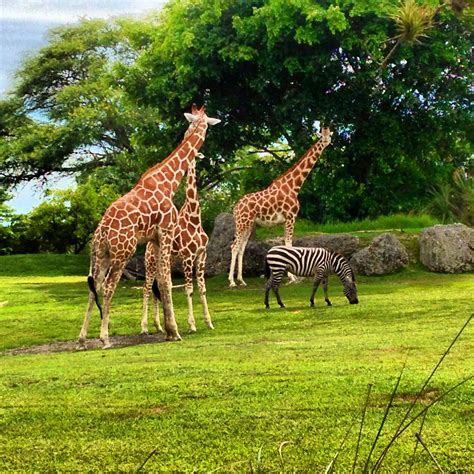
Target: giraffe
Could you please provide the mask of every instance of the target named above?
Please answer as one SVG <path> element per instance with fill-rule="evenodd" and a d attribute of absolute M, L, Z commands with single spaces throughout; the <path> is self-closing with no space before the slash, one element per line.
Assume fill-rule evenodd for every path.
<path fill-rule="evenodd" d="M 206 295 L 205 276 L 206 248 L 209 239 L 201 224 L 201 210 L 199 202 L 196 181 L 196 160 L 191 160 L 188 169 L 186 199 L 178 214 L 178 221 L 175 229 L 172 254 L 177 256 L 182 261 L 185 280 L 185 289 L 188 307 L 188 324 L 190 332 L 196 332 L 196 326 L 193 311 L 192 297 L 193 293 L 193 269 L 194 267 L 203 311 L 204 321 L 209 329 L 214 329 L 209 312 Z M 146 247 L 145 258 L 146 279 L 143 291 L 143 313 L 141 323 L 142 334 L 148 334 L 148 303 L 157 270 L 155 257 L 152 242 L 148 242 Z M 153 310 L 154 324 L 158 332 L 162 332 L 158 311 L 158 295 L 154 295 Z M 199 158 L 204 156 L 198 153 Z"/>
<path fill-rule="evenodd" d="M 158 265 L 157 281 L 162 297 L 166 340 L 181 340 L 174 315 L 171 291 L 170 256 L 173 240 L 173 235 L 178 213 L 172 201 L 173 196 L 190 162 L 196 155 L 203 144 L 208 126 L 217 124 L 221 120 L 207 117 L 204 107 L 198 108 L 194 104 L 190 113 L 185 113 L 185 117 L 190 123 L 182 141 L 178 146 L 166 159 L 152 167 L 143 174 L 133 189 L 110 205 L 103 216 L 94 234 L 91 246 L 91 264 L 88 278 L 89 292 L 89 299 L 77 347 L 85 350 L 88 326 L 95 300 L 101 314 L 100 338 L 104 348 L 111 347 L 108 330 L 111 301 L 123 270 L 130 257 L 134 254 L 138 243 L 152 241 Z M 103 310 L 98 301 L 98 293 L 103 293 Z"/>
<path fill-rule="evenodd" d="M 237 281 L 243 286 L 247 286 L 242 277 L 243 265 L 243 256 L 248 241 L 255 224 L 267 227 L 284 224 L 284 244 L 291 247 L 295 222 L 300 206 L 298 199 L 299 190 L 325 148 L 330 144 L 332 133 L 329 128 L 322 128 L 321 139 L 313 144 L 299 160 L 295 163 L 284 173 L 273 181 L 268 187 L 263 190 L 245 195 L 237 203 L 233 212 L 235 227 L 235 237 L 231 247 L 232 256 L 228 279 L 230 287 L 237 287 L 234 277 L 235 266 L 237 262 Z M 294 275 L 289 275 L 290 280 L 295 280 Z"/>

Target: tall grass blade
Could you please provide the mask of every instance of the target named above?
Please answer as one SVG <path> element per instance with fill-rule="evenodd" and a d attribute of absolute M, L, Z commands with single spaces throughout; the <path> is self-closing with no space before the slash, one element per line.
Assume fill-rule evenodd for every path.
<path fill-rule="evenodd" d="M 395 440 L 399 437 L 421 416 L 429 410 L 432 406 L 443 398 L 450 393 L 465 383 L 473 379 L 474 375 L 469 377 L 468 377 L 444 392 L 437 398 L 429 404 L 409 421 L 409 422 L 394 435 L 380 456 L 375 465 L 373 472 L 377 472 L 379 470 L 385 456 Z"/>
<path fill-rule="evenodd" d="M 415 435 L 417 439 L 423 447 L 427 452 L 437 467 L 439 471 L 439 472 L 444 473 L 444 471 L 441 467 L 437 461 L 434 456 L 428 448 L 426 444 L 422 438 L 420 433 L 416 433 Z"/>
<path fill-rule="evenodd" d="M 410 414 L 412 410 L 424 391 L 426 387 L 451 349 L 459 338 L 465 329 L 472 319 L 474 315 L 474 313 L 469 317 L 453 340 L 445 351 L 436 365 L 429 376 L 426 380 L 413 401 L 410 405 L 403 418 L 399 424 L 391 440 L 387 445 L 380 455 L 375 465 L 375 469 L 377 469 L 378 465 L 382 462 L 388 450 L 399 435 L 401 429 Z"/>
<path fill-rule="evenodd" d="M 158 450 L 158 446 L 152 450 L 148 455 L 140 466 L 137 470 L 136 473 L 138 473 L 142 470 L 145 465 L 153 455 L 155 455 Z"/>
<path fill-rule="evenodd" d="M 283 472 L 284 469 L 284 462 L 282 452 L 283 447 L 286 445 L 292 443 L 288 441 L 282 441 L 284 442 L 280 443 L 278 450 L 280 462 L 281 468 Z"/>
<path fill-rule="evenodd" d="M 256 466 L 256 470 L 257 474 L 263 472 L 262 469 L 262 458 L 263 444 L 259 449 L 257 455 Z"/>
<path fill-rule="evenodd" d="M 416 454 L 419 442 L 417 437 L 417 439 L 413 452 L 410 464 L 408 471 L 408 474 L 410 474 L 413 466 L 415 462 Z M 420 425 L 420 426 L 419 432 L 420 436 L 423 429 L 427 414 L 427 412 L 425 412 Z"/>
<path fill-rule="evenodd" d="M 365 404 L 363 408 L 361 422 L 359 431 L 354 460 L 353 464 L 352 473 L 354 473 L 356 468 L 357 462 L 360 443 L 361 439 L 362 431 L 365 419 L 365 417 L 369 401 L 371 391 L 372 387 L 372 384 L 368 384 L 368 389 Z"/>
<path fill-rule="evenodd" d="M 357 420 L 355 417 L 354 419 L 351 423 L 342 441 L 335 455 L 330 462 L 326 468 L 325 473 L 326 474 L 330 474 L 333 470 L 337 459 L 339 455 L 342 451 L 346 441 L 352 429 L 352 428 Z"/>
<path fill-rule="evenodd" d="M 379 438 L 384 426 L 386 420 L 393 403 L 393 401 L 397 392 L 398 388 L 400 382 L 406 365 L 406 361 L 405 361 L 391 395 L 389 402 L 386 407 L 383 418 L 380 425 L 376 436 L 373 442 L 368 456 L 364 467 L 363 472 L 368 472 L 368 468 L 372 454 L 377 444 Z"/>

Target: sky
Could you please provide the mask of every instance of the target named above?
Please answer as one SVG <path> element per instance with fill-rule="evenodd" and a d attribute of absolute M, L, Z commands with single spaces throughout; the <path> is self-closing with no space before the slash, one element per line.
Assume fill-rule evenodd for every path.
<path fill-rule="evenodd" d="M 0 98 L 4 98 L 13 85 L 15 72 L 27 57 L 36 53 L 39 49 L 47 44 L 47 33 L 50 28 L 65 24 L 70 24 L 76 22 L 82 18 L 107 18 L 125 15 L 141 16 L 153 11 L 160 9 L 167 0 L 0 0 Z M 7 203 L 11 207 L 18 213 L 27 213 L 41 201 L 43 196 L 42 187 L 37 183 L 30 183 L 19 187 L 16 191 L 13 199 Z M 68 187 L 74 182 L 70 179 L 61 179 L 57 178 L 48 183 L 49 187 L 55 188 Z"/>

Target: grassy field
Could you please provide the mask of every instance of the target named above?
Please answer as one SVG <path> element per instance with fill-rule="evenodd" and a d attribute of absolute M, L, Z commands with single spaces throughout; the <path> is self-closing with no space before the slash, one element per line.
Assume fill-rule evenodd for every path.
<path fill-rule="evenodd" d="M 359 305 L 350 306 L 342 295 L 340 283 L 332 278 L 329 289 L 333 307 L 324 306 L 322 294 L 317 295 L 316 308 L 309 308 L 310 282 L 280 288 L 286 309 L 279 309 L 273 299 L 267 312 L 263 305 L 263 279 L 249 279 L 246 289 L 228 290 L 225 276 L 208 279 L 208 300 L 216 329 L 209 332 L 199 318 L 197 334 L 186 334 L 186 302 L 181 290 L 175 290 L 175 310 L 183 341 L 174 343 L 161 342 L 101 350 L 12 355 L 11 349 L 77 339 L 87 299 L 88 258 L 81 256 L 30 255 L 0 257 L 1 429 L 0 471 L 44 472 L 57 471 L 137 471 L 151 454 L 142 470 L 168 472 L 323 472 L 336 455 L 335 472 L 350 472 L 357 452 L 356 472 L 362 472 L 400 373 L 405 364 L 400 384 L 368 465 L 371 469 L 423 384 L 472 312 L 473 275 L 432 274 L 413 267 L 393 276 L 359 279 Z M 472 472 L 474 468 L 472 444 L 474 387 L 471 381 L 452 391 L 427 411 L 421 435 L 432 456 L 445 471 Z M 451 387 L 473 374 L 474 340 L 472 322 L 463 332 L 421 394 L 409 420 Z M 382 472 L 422 472 L 438 472 L 434 461 L 421 445 L 416 446 L 415 432 L 420 431 L 422 416 L 392 445 L 382 465 Z M 134 335 L 140 331 L 141 293 L 136 282 L 122 282 L 118 290 L 111 313 L 111 335 Z M 357 442 L 369 384 L 372 385 L 358 449 Z M 95 311 L 89 337 L 98 337 L 100 319 Z M 196 317 L 200 316 L 200 305 L 196 303 Z"/>

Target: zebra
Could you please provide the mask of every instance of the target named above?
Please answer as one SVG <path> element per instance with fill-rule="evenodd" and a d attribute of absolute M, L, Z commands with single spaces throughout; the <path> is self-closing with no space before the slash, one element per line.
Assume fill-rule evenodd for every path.
<path fill-rule="evenodd" d="M 269 306 L 269 293 L 271 288 L 274 292 L 278 303 L 281 307 L 285 307 L 279 295 L 279 287 L 283 277 L 287 271 L 299 276 L 314 277 L 314 283 L 309 306 L 314 307 L 314 297 L 319 286 L 322 281 L 326 302 L 328 306 L 332 305 L 328 297 L 328 275 L 331 271 L 337 274 L 343 285 L 343 292 L 351 304 L 358 304 L 357 290 L 354 272 L 345 258 L 338 254 L 324 248 L 316 247 L 312 248 L 302 247 L 274 246 L 267 252 L 265 267 L 267 279 L 264 304 L 268 310 Z"/>

